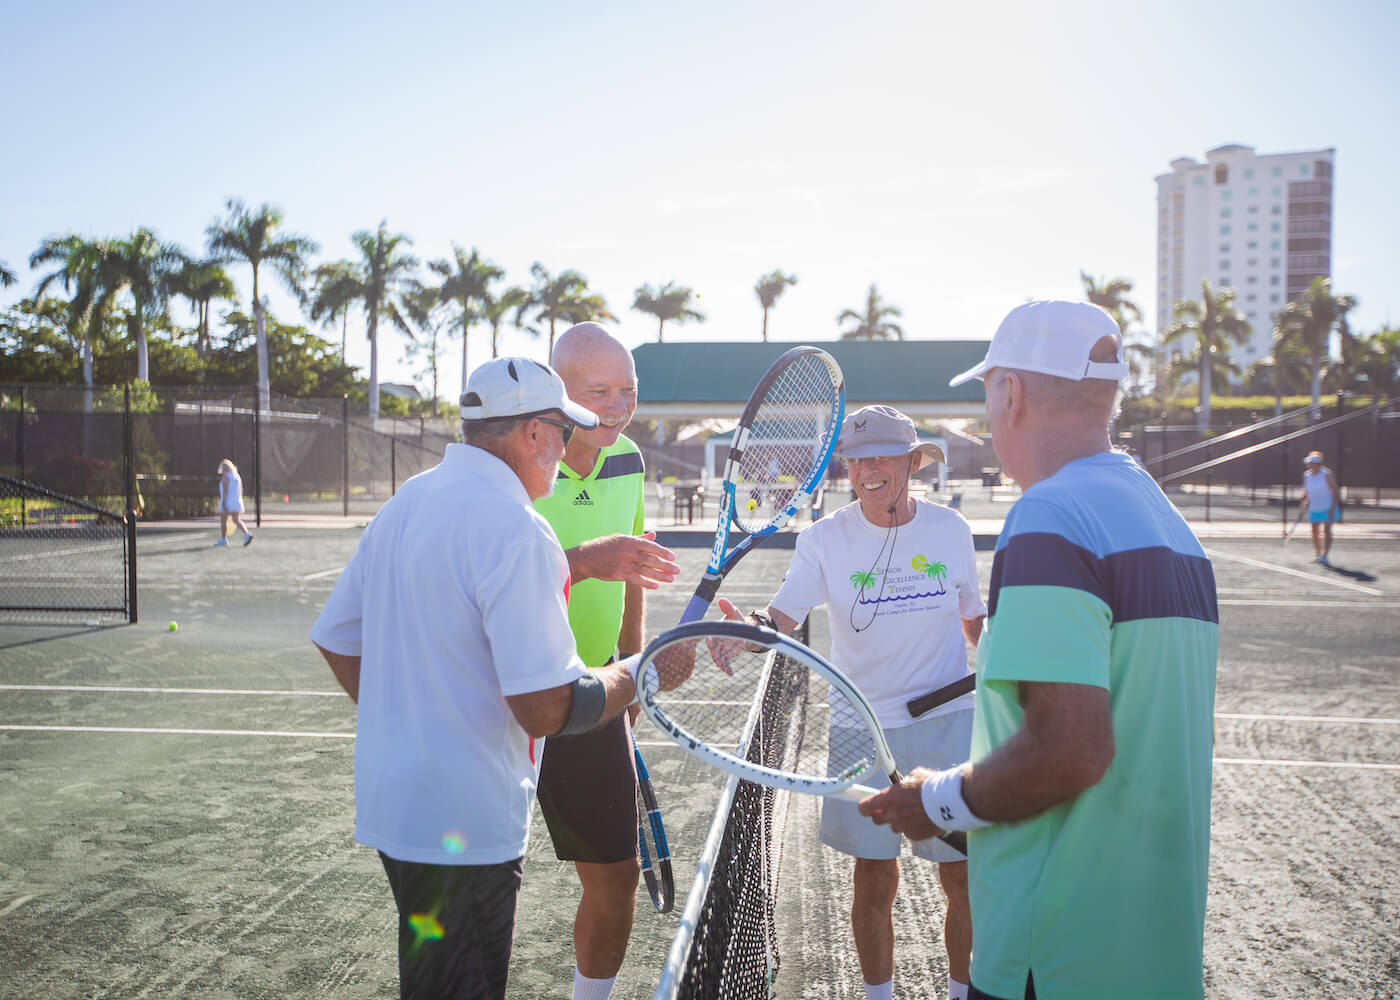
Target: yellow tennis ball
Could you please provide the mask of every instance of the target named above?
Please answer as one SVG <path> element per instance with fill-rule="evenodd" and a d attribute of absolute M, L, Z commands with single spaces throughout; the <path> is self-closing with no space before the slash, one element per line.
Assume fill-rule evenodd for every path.
<path fill-rule="evenodd" d="M 168 630 L 173 632 L 178 630 L 178 626 L 177 622 L 172 620 L 168 624 Z"/>
<path fill-rule="evenodd" d="M 752 512 L 756 510 L 758 506 L 758 500 L 750 498 L 747 504 L 747 511 Z"/>

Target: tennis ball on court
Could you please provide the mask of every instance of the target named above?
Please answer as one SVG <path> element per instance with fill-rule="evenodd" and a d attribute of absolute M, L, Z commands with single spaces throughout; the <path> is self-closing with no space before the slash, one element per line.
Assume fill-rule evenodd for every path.
<path fill-rule="evenodd" d="M 177 622 L 172 620 L 168 624 L 168 630 L 173 632 L 178 630 L 178 626 Z"/>

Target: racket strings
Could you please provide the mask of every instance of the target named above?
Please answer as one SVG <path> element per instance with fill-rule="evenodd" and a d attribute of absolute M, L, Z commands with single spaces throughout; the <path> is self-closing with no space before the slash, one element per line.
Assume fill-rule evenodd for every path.
<path fill-rule="evenodd" d="M 768 649 L 751 650 L 736 640 L 707 638 L 700 641 L 684 640 L 673 645 L 694 645 L 695 668 L 688 681 L 671 691 L 653 691 L 648 697 L 673 725 L 688 736 L 736 759 L 744 759 L 749 749 L 743 742 L 754 702 L 762 695 Z M 783 772 L 799 778 L 843 777 L 852 781 L 874 769 L 875 751 L 873 740 L 860 719 L 839 695 L 830 696 L 830 684 L 798 661 L 791 661 L 787 683 L 798 685 L 804 693 L 781 710 L 782 718 L 774 720 L 776 731 L 789 733 L 789 745 L 777 757 Z M 667 646 L 657 656 L 666 655 Z"/>
<path fill-rule="evenodd" d="M 735 515 L 741 527 L 750 532 L 764 528 L 779 518 L 805 484 L 827 451 L 832 437 L 838 431 L 835 420 L 839 387 L 828 365 L 817 355 L 801 356 L 785 368 L 768 388 L 749 423 L 738 467 L 731 474 L 735 492 Z"/>

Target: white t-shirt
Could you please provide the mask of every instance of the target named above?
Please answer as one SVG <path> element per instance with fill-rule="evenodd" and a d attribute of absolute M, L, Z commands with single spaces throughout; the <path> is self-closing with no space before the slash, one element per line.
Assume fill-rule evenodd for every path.
<path fill-rule="evenodd" d="M 1314 472 L 1305 472 L 1303 479 L 1304 485 L 1309 501 L 1309 510 L 1313 512 L 1328 512 L 1335 506 L 1335 499 L 1328 478 L 1327 470 L 1323 467 Z"/>
<path fill-rule="evenodd" d="M 987 613 L 979 592 L 971 529 L 960 513 L 925 501 L 916 501 L 915 517 L 894 532 L 870 523 L 855 502 L 812 524 L 799 535 L 787 577 L 770 603 L 777 610 L 800 622 L 816 605 L 827 605 L 834 665 L 853 681 L 871 703 L 883 728 L 899 728 L 916 722 L 908 712 L 907 701 L 967 675 L 967 648 L 961 622 Z M 923 719 L 973 707 L 974 697 L 971 693 L 937 708 Z M 833 718 L 840 718 L 841 705 L 832 703 Z"/>
<path fill-rule="evenodd" d="M 242 497 L 242 482 L 240 474 L 233 470 L 225 470 L 220 477 L 220 510 L 229 513 L 242 513 L 244 509 Z"/>
<path fill-rule="evenodd" d="M 451 443 L 441 464 L 407 481 L 371 522 L 311 632 L 312 641 L 332 652 L 361 657 L 355 772 L 358 841 L 405 862 L 472 865 L 510 861 L 525 854 L 537 783 L 531 740 L 513 717 L 504 697 L 560 686 L 585 674 L 567 619 L 568 564 L 552 530 L 534 509 L 517 475 L 503 462 L 479 448 Z"/>

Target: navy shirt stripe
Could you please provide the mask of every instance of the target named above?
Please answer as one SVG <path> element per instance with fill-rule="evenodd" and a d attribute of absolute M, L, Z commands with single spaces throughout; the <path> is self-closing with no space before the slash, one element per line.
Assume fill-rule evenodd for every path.
<path fill-rule="evenodd" d="M 1208 558 L 1179 553 L 1163 545 L 1131 549 L 1101 557 L 1055 533 L 1029 532 L 1014 536 L 995 554 L 990 583 L 988 606 L 989 616 L 995 616 L 1000 589 L 1009 586 L 1056 586 L 1085 590 L 1110 607 L 1114 623 L 1153 618 L 1187 618 L 1219 624 L 1215 579 Z"/>

